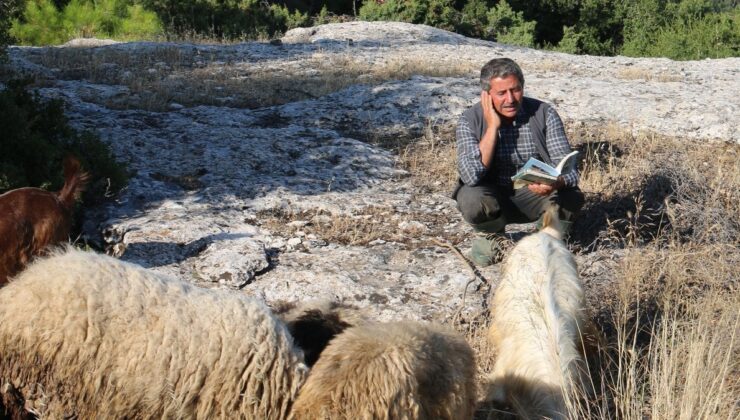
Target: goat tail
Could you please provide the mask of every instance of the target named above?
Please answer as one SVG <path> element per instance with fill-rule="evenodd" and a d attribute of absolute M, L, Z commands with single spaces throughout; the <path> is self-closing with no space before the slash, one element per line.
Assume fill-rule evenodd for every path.
<path fill-rule="evenodd" d="M 559 218 L 559 205 L 552 203 L 542 215 L 542 231 L 558 239 L 562 239 L 564 235 L 564 230 Z"/>
<path fill-rule="evenodd" d="M 63 162 L 64 184 L 58 194 L 60 201 L 65 208 L 70 209 L 76 200 L 79 199 L 80 195 L 84 190 L 89 180 L 89 174 L 82 171 L 79 159 L 71 155 L 66 155 Z"/>

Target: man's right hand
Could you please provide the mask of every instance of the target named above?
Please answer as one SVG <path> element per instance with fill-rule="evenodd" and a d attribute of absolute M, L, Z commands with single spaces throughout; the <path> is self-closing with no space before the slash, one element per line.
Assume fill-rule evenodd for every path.
<path fill-rule="evenodd" d="M 501 120 L 498 114 L 493 107 L 492 100 L 488 92 L 484 90 L 481 93 L 481 102 L 483 113 L 484 118 L 486 122 L 488 128 L 492 128 L 497 131 L 501 125 Z"/>

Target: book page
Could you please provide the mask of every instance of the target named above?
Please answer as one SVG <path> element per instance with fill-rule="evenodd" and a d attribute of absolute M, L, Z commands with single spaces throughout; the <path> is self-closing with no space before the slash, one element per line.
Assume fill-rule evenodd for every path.
<path fill-rule="evenodd" d="M 551 166 L 533 157 L 527 161 L 527 162 L 520 170 L 518 173 L 522 173 L 532 169 L 537 170 L 556 177 L 559 175 L 559 171 Z"/>
<path fill-rule="evenodd" d="M 573 151 L 565 156 L 558 164 L 556 170 L 559 175 L 571 172 L 571 171 L 575 170 L 577 162 L 576 158 L 579 152 L 577 151 Z"/>

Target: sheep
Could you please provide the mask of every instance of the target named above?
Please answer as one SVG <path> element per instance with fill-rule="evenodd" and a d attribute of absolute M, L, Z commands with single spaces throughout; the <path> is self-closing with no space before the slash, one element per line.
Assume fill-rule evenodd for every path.
<path fill-rule="evenodd" d="M 389 323 L 368 323 L 347 329 L 333 339 L 321 354 L 300 391 L 291 413 L 294 420 L 338 419 L 472 419 L 476 397 L 474 378 L 476 368 L 472 349 L 461 337 L 441 327 L 408 321 Z"/>
<path fill-rule="evenodd" d="M 505 404 L 514 409 L 522 418 L 542 418 L 567 419 L 567 399 L 581 387 L 585 372 L 581 351 L 581 335 L 585 322 L 585 304 L 583 286 L 579 277 L 575 261 L 562 240 L 562 229 L 557 216 L 557 207 L 553 206 L 543 215 L 543 230 L 523 239 L 513 248 L 504 265 L 501 280 L 490 303 L 492 318 L 488 339 L 497 352 L 486 400 Z"/>
<path fill-rule="evenodd" d="M 49 418 L 66 418 L 72 414 L 80 418 L 234 418 L 285 419 L 308 370 L 285 325 L 261 302 L 229 291 L 203 289 L 106 256 L 68 248 L 37 260 L 0 291 L 0 379 L 6 379 L 20 389 L 25 385 L 40 385 L 50 400 L 42 413 Z"/>
<path fill-rule="evenodd" d="M 67 241 L 71 227 L 73 205 L 87 184 L 89 175 L 81 171 L 79 160 L 71 156 L 66 156 L 63 163 L 65 183 L 59 192 L 50 192 L 37 188 L 19 188 L 0 195 L 0 267 L 0 286 L 7 282 L 9 278 L 21 271 L 32 257 L 42 254 L 47 246 Z"/>
<path fill-rule="evenodd" d="M 296 344 L 303 351 L 306 364 L 311 367 L 315 364 L 321 353 L 332 339 L 349 327 L 367 322 L 365 317 L 358 308 L 342 303 L 323 300 L 317 300 L 300 303 L 292 302 L 277 302 L 272 305 L 273 311 L 286 325 Z"/>

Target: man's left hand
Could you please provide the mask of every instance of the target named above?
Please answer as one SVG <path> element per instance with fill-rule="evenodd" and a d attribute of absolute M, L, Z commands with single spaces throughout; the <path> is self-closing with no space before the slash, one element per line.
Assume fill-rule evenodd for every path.
<path fill-rule="evenodd" d="M 534 183 L 528 185 L 528 189 L 535 194 L 542 196 L 546 196 L 550 195 L 553 191 L 557 190 L 565 186 L 564 178 L 558 177 L 557 181 L 551 185 Z"/>

